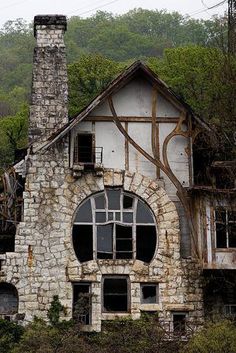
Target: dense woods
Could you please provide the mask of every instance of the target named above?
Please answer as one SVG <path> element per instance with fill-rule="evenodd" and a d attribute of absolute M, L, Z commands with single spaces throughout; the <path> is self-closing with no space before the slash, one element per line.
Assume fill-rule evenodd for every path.
<path fill-rule="evenodd" d="M 152 11 L 140 9 L 136 9 L 118 17 L 106 12 L 98 12 L 92 17 L 87 18 L 73 17 L 68 20 L 68 30 L 65 37 L 68 61 L 69 85 L 69 111 L 71 116 L 80 110 L 123 69 L 138 59 L 145 61 L 157 74 L 191 105 L 195 112 L 210 122 L 221 128 L 227 141 L 227 147 L 231 154 L 235 141 L 233 130 L 235 123 L 235 103 L 233 98 L 235 93 L 236 60 L 226 54 L 227 40 L 227 18 L 214 18 L 210 20 L 197 20 L 183 16 L 177 12 L 169 13 L 165 11 Z M 34 41 L 31 25 L 21 19 L 14 21 L 8 21 L 0 31 L 0 168 L 5 168 L 14 161 L 15 149 L 24 148 L 27 144 L 27 122 Z"/>

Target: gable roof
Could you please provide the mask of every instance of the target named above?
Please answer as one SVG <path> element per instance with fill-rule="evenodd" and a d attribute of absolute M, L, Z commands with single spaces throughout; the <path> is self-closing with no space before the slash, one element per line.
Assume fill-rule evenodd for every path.
<path fill-rule="evenodd" d="M 34 152 L 47 149 L 60 139 L 64 137 L 72 129 L 87 116 L 88 116 L 90 112 L 100 104 L 104 102 L 110 95 L 115 93 L 123 87 L 132 80 L 135 76 L 140 75 L 144 76 L 151 84 L 155 85 L 162 95 L 180 110 L 187 112 L 193 116 L 195 120 L 207 130 L 211 130 L 208 124 L 194 114 L 190 106 L 179 96 L 163 81 L 147 66 L 140 61 L 136 61 L 119 75 L 115 79 L 109 83 L 107 87 L 92 100 L 84 109 L 74 116 L 73 116 L 69 122 L 59 129 L 54 132 L 48 139 L 34 148 Z"/>

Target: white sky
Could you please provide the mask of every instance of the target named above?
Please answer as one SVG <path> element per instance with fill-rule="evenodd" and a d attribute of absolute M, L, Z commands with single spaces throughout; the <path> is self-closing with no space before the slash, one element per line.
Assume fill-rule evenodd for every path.
<path fill-rule="evenodd" d="M 156 9 L 158 10 L 165 9 L 170 12 L 173 11 L 177 11 L 183 14 L 188 14 L 195 18 L 201 18 L 208 19 L 213 15 L 222 15 L 227 8 L 227 0 L 220 6 L 216 8 L 208 10 L 207 8 L 219 3 L 222 0 L 138 0 L 67 0 L 0 0 L 0 28 L 7 20 L 13 20 L 17 18 L 23 18 L 29 22 L 32 22 L 34 16 L 38 14 L 63 14 L 69 17 L 74 16 L 88 17 L 94 14 L 98 10 L 107 11 L 116 14 L 121 14 L 135 8 Z"/>

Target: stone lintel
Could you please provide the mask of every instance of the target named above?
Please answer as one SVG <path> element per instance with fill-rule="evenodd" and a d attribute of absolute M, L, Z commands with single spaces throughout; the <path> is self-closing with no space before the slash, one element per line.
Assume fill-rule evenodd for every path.
<path fill-rule="evenodd" d="M 36 15 L 34 18 L 34 36 L 36 36 L 36 27 L 39 26 L 43 26 L 43 25 L 47 27 L 54 26 L 58 26 L 63 27 L 64 31 L 66 31 L 67 27 L 67 23 L 66 16 L 62 15 L 57 15 Z"/>
<path fill-rule="evenodd" d="M 169 304 L 165 305 L 165 309 L 169 311 L 181 311 L 185 312 L 186 311 L 193 311 L 194 309 L 194 305 L 192 304 L 179 304 L 175 303 L 173 304 Z"/>

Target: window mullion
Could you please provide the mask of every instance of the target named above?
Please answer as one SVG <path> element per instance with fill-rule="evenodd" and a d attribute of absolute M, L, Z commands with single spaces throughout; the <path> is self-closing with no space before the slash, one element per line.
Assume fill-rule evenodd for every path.
<path fill-rule="evenodd" d="M 136 259 L 136 240 L 137 242 L 136 235 L 136 217 L 137 209 L 138 199 L 136 198 L 134 199 L 133 208 L 133 217 L 132 234 L 132 245 L 133 255 L 133 259 Z"/>
<path fill-rule="evenodd" d="M 116 225 L 117 224 L 113 223 L 113 259 L 116 259 Z"/>
<path fill-rule="evenodd" d="M 226 226 L 225 224 L 226 228 L 226 240 L 227 248 L 229 248 L 229 236 L 228 227 L 229 229 L 228 224 L 228 210 L 224 211 L 226 212 Z"/>
<path fill-rule="evenodd" d="M 91 203 L 92 214 L 93 226 L 93 259 L 97 260 L 97 234 L 96 217 L 96 212 L 95 201 L 93 197 L 92 197 L 90 201 Z"/>

